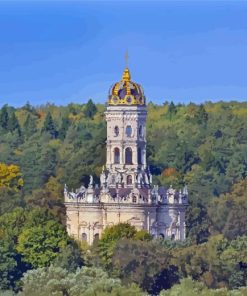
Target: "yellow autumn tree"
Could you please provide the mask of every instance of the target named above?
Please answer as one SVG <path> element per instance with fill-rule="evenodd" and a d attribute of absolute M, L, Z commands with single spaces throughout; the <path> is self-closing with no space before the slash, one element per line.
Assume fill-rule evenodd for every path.
<path fill-rule="evenodd" d="M 22 187 L 24 183 L 21 172 L 19 166 L 11 164 L 12 165 L 7 165 L 3 163 L 0 163 L 0 188 L 8 188 L 16 190 L 20 189 Z"/>

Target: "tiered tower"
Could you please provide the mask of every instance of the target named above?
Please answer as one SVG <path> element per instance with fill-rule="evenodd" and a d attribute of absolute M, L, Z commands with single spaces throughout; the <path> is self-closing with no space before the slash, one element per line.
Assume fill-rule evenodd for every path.
<path fill-rule="evenodd" d="M 109 91 L 107 109 L 105 113 L 107 124 L 107 137 L 106 146 L 107 160 L 100 177 L 100 185 L 95 184 L 91 175 L 90 182 L 87 188 L 82 186 L 74 192 L 70 192 L 65 184 L 64 192 L 67 220 L 67 230 L 70 235 L 79 240 L 85 240 L 90 244 L 101 236 L 102 232 L 106 227 L 123 222 L 132 224 L 139 230 L 144 229 L 154 236 L 181 240 L 185 239 L 185 210 L 188 203 L 188 195 L 187 188 L 177 191 L 171 187 L 167 189 L 163 187 L 152 186 L 152 176 L 147 166 L 146 159 L 146 121 L 147 115 L 146 100 L 142 86 L 132 81 L 129 69 L 125 67 L 121 80 L 113 85 Z"/>
<path fill-rule="evenodd" d="M 146 105 L 146 101 L 142 87 L 138 84 L 131 81 L 130 71 L 127 67 L 123 73 L 121 81 L 113 85 L 109 92 L 107 111 L 105 112 L 107 124 L 107 153 L 106 170 L 102 173 L 106 176 L 101 177 L 101 183 L 110 188 L 115 188 L 116 186 L 119 188 L 150 188 L 152 177 L 147 167 L 146 160 L 146 120 L 147 114 Z M 103 181 L 107 179 L 108 180 L 107 184 Z"/>

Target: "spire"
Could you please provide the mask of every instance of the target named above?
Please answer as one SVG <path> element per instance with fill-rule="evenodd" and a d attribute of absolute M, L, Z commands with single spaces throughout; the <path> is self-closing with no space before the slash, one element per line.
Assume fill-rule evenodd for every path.
<path fill-rule="evenodd" d="M 126 68 L 128 68 L 128 58 L 129 60 L 128 49 L 125 54 Z"/>
<path fill-rule="evenodd" d="M 126 68 L 125 68 L 122 76 L 122 80 L 125 81 L 129 81 L 131 80 L 131 76 L 130 72 L 128 68 L 128 60 L 129 58 L 128 51 L 126 51 L 125 56 Z"/>

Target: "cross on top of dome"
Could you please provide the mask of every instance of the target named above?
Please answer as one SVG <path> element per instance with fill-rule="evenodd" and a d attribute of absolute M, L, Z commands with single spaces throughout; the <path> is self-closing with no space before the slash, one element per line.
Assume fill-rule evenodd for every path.
<path fill-rule="evenodd" d="M 128 61 L 129 57 L 128 52 L 127 50 L 125 54 L 126 68 L 128 68 Z"/>

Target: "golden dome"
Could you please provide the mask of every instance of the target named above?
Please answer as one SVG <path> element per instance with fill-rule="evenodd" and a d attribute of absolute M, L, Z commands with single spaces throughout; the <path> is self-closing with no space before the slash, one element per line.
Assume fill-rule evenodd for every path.
<path fill-rule="evenodd" d="M 111 105 L 145 105 L 145 98 L 143 88 L 138 84 L 132 81 L 131 80 L 131 75 L 129 70 L 127 66 L 124 70 L 121 80 L 113 85 L 110 89 L 109 93 L 108 104 Z"/>

